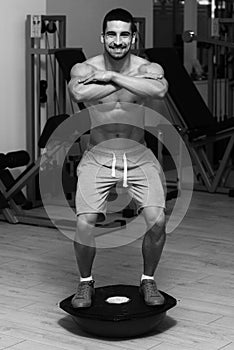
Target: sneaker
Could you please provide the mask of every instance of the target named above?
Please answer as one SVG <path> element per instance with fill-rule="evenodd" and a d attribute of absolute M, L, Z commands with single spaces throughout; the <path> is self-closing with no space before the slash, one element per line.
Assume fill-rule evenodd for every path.
<path fill-rule="evenodd" d="M 143 279 L 139 288 L 140 294 L 143 295 L 144 300 L 146 304 L 151 306 L 160 305 L 164 304 L 165 300 L 162 294 L 158 291 L 156 283 L 154 280 L 147 279 Z"/>
<path fill-rule="evenodd" d="M 93 296 L 95 292 L 94 285 L 94 280 L 86 282 L 80 282 L 77 289 L 76 293 L 73 297 L 71 301 L 73 308 L 86 308 L 91 306 L 92 302 L 92 296 Z"/>

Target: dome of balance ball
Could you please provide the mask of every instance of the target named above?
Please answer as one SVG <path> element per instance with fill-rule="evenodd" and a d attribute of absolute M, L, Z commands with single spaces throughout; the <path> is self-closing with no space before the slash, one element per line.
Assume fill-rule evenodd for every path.
<path fill-rule="evenodd" d="M 78 325 L 82 330 L 97 336 L 103 337 L 120 338 L 129 338 L 138 336 L 149 332 L 155 329 L 158 324 L 164 319 L 167 311 L 176 305 L 176 300 L 171 296 L 163 292 L 161 292 L 165 298 L 165 304 L 158 306 L 147 306 L 139 292 L 139 287 L 131 285 L 113 285 L 111 286 L 107 286 L 95 288 L 95 294 L 93 298 L 92 306 L 88 308 L 82 308 L 76 309 L 72 307 L 71 302 L 73 295 L 60 302 L 61 309 L 70 314 Z"/>

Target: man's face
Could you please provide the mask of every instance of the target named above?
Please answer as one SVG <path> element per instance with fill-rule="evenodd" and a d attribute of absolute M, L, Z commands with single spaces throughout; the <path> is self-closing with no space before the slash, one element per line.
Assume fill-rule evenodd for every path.
<path fill-rule="evenodd" d="M 131 31 L 131 23 L 124 22 L 117 20 L 113 20 L 115 21 L 109 21 L 107 22 L 107 26 L 105 32 L 102 37 L 102 43 L 104 44 L 104 48 L 107 53 L 114 59 L 119 60 L 123 58 L 127 55 L 131 48 L 131 46 L 134 42 L 135 38 L 135 36 Z"/>

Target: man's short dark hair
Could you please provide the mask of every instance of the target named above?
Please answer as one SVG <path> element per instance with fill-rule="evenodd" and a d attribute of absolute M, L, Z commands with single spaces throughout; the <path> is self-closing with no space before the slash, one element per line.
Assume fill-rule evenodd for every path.
<path fill-rule="evenodd" d="M 135 33 L 136 31 L 136 26 L 134 22 L 133 15 L 132 17 L 131 13 L 124 9 L 120 8 L 116 8 L 107 13 L 104 18 L 103 23 L 102 30 L 103 28 L 103 33 L 104 35 L 107 26 L 107 22 L 110 21 L 115 21 L 119 20 L 124 22 L 131 23 L 131 29 L 132 33 Z"/>

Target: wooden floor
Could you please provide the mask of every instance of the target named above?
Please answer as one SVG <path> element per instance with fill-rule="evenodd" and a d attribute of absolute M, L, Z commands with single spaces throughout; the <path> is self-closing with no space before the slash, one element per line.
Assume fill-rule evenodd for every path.
<path fill-rule="evenodd" d="M 95 338 L 81 331 L 70 316 L 58 308 L 58 302 L 75 292 L 77 280 L 77 273 L 72 244 L 70 240 L 56 230 L 24 225 L 11 225 L 0 221 L 0 262 L 1 266 L 0 285 L 0 349 L 23 350 L 57 350 L 61 349 L 76 350 L 148 349 L 153 350 L 183 350 L 196 349 L 205 350 L 234 350 L 234 199 L 224 195 L 201 193 L 195 192 L 188 213 L 177 229 L 168 235 L 166 244 L 156 276 L 159 288 L 175 297 L 178 302 L 176 307 L 168 311 L 166 318 L 154 332 L 144 337 L 128 340 L 109 340 Z M 138 284 L 142 268 L 141 249 L 141 239 L 135 242 L 119 248 L 99 250 L 95 261 L 94 274 L 97 286 L 121 283 Z"/>

